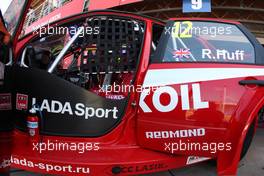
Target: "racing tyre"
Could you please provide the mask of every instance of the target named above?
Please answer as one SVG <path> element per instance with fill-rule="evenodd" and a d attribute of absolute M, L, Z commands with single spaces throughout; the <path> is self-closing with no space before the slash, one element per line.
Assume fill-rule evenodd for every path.
<path fill-rule="evenodd" d="M 250 126 L 250 127 L 246 135 L 246 136 L 243 146 L 241 153 L 240 160 L 242 160 L 245 156 L 248 151 L 249 148 L 252 142 L 254 134 L 255 125 L 254 121 Z"/>

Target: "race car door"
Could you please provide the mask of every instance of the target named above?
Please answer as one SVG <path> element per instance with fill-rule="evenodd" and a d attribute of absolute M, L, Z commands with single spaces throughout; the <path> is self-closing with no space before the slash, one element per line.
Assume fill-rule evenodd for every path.
<path fill-rule="evenodd" d="M 257 79 L 256 77 L 264 75 L 263 67 L 251 65 L 260 59 L 260 54 L 255 52 L 258 45 L 254 38 L 241 25 L 232 22 L 212 21 L 203 21 L 202 19 L 192 20 L 173 20 L 168 23 L 164 31 L 156 51 L 146 74 L 143 85 L 143 90 L 141 94 L 139 102 L 138 127 L 137 135 L 141 146 L 155 150 L 177 154 L 188 154 L 196 156 L 215 156 L 219 150 L 231 150 L 232 146 L 232 142 L 228 141 L 226 137 L 230 122 L 234 119 L 236 108 L 245 92 L 251 90 L 246 90 L 244 86 L 239 85 L 239 81 L 250 78 Z"/>
<path fill-rule="evenodd" d="M 0 118 L 0 132 L 4 131 L 8 131 L 12 130 L 13 126 L 12 118 L 12 105 L 11 101 L 12 97 L 11 95 L 11 91 L 8 87 L 10 80 L 6 81 L 4 81 L 6 70 L 9 70 L 11 65 L 13 64 L 13 58 L 12 49 L 14 50 L 17 40 L 21 30 L 22 24 L 31 0 L 13 0 L 9 6 L 13 8 L 8 8 L 4 15 L 3 24 L 6 24 L 7 28 L 7 30 L 10 34 L 12 39 L 12 44 L 6 45 L 2 42 L 4 37 L 2 32 L 0 32 Z M 1 151 L 1 147 L 0 145 L 0 149 Z"/>

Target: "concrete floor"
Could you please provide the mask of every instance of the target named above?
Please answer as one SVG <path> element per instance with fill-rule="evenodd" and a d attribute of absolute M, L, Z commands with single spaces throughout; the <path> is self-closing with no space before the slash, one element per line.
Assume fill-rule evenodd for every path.
<path fill-rule="evenodd" d="M 241 176 L 259 176 L 264 175 L 264 128 L 260 128 L 262 129 L 258 129 L 256 136 L 255 136 L 252 144 L 246 156 L 240 163 L 240 165 L 238 171 L 238 175 Z M 213 164 L 206 162 L 186 168 L 178 169 L 165 172 L 146 175 L 144 176 L 199 176 L 203 175 L 204 176 L 215 176 L 216 174 L 216 168 Z M 20 171 L 19 172 L 15 172 L 10 175 L 13 176 L 45 176 L 40 174 L 36 174 Z"/>

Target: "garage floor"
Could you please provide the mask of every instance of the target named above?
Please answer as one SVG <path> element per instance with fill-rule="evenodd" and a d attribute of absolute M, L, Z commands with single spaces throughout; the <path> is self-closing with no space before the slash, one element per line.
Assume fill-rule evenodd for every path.
<path fill-rule="evenodd" d="M 257 133 L 249 150 L 249 151 L 246 156 L 241 162 L 239 167 L 238 174 L 240 176 L 259 176 L 264 175 L 264 128 L 260 128 L 262 129 L 258 129 Z M 216 174 L 216 167 L 211 164 L 211 163 L 206 162 L 197 165 L 186 168 L 179 169 L 161 173 L 151 174 L 148 176 L 188 176 L 202 176 L 200 175 L 207 176 L 215 176 Z M 41 174 L 36 174 L 20 171 L 16 171 L 11 174 L 11 176 L 41 176 Z"/>

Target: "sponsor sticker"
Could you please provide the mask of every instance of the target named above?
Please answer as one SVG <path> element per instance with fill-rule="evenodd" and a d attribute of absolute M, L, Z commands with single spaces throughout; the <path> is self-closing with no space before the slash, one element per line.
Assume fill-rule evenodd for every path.
<path fill-rule="evenodd" d="M 28 95 L 22 94 L 17 94 L 16 99 L 16 109 L 19 110 L 27 110 L 28 108 Z"/>
<path fill-rule="evenodd" d="M 0 94 L 0 110 L 11 110 L 12 108 L 11 98 L 11 94 L 9 93 L 5 94 Z"/>
<path fill-rule="evenodd" d="M 176 50 L 173 54 L 175 55 L 173 57 L 177 59 L 183 59 L 184 58 L 189 59 L 191 54 L 190 49 L 186 48 L 188 49 L 182 49 Z"/>
<path fill-rule="evenodd" d="M 32 98 L 32 105 L 37 104 L 41 105 L 40 106 L 40 111 L 57 114 L 67 114 L 73 116 L 83 117 L 86 119 L 95 118 L 93 117 L 99 118 L 103 118 L 107 119 L 109 118 L 118 119 L 118 108 L 114 107 L 110 109 L 99 108 L 93 107 L 87 107 L 85 104 L 81 103 L 74 104 L 70 102 L 61 102 L 57 100 L 51 100 L 45 99 L 41 101 L 41 100 L 36 101 L 38 100 L 36 98 Z"/>
<path fill-rule="evenodd" d="M 175 88 L 171 86 L 167 86 L 159 87 L 154 91 L 153 95 L 150 95 L 149 90 L 145 89 L 141 94 L 140 100 L 139 104 L 144 113 L 151 113 L 154 111 L 162 112 L 164 113 L 174 111 L 179 105 L 179 97 L 181 98 L 181 109 L 184 110 L 191 110 L 191 104 L 194 110 L 202 109 L 208 109 L 209 107 L 209 102 L 207 101 L 202 101 L 203 99 L 201 95 L 201 93 L 200 84 L 192 84 L 191 87 L 193 96 L 189 96 L 189 85 L 180 85 L 180 92 L 178 92 Z M 170 96 L 170 100 L 169 104 L 165 105 L 163 105 L 161 101 L 163 94 L 167 94 Z M 150 106 L 148 101 L 146 101 L 146 100 L 148 96 L 152 96 L 151 100 L 154 107 Z"/>
<path fill-rule="evenodd" d="M 133 173 L 143 172 L 150 171 L 154 171 L 163 170 L 168 167 L 166 164 L 162 163 L 152 163 L 154 164 L 138 165 L 130 166 L 118 167 L 114 167 L 112 170 L 113 173 L 122 173 L 129 174 L 129 175 Z"/>
<path fill-rule="evenodd" d="M 187 129 L 183 130 L 169 131 L 153 131 L 145 132 L 146 138 L 149 139 L 158 139 L 181 138 L 198 137 L 200 137 L 205 136 L 206 132 L 204 128 L 199 128 L 201 129 Z"/>
<path fill-rule="evenodd" d="M 226 61 L 244 61 L 245 59 L 245 52 L 244 50 L 240 50 L 230 51 L 222 49 L 217 49 L 214 51 L 210 49 L 202 49 L 202 58 L 205 59 L 215 60 Z"/>
<path fill-rule="evenodd" d="M 181 22 L 176 22 L 174 23 L 174 27 L 172 29 L 172 36 L 175 38 L 192 38 L 193 36 L 191 32 L 191 31 L 193 27 L 193 23 L 190 21 L 185 21 Z"/>
<path fill-rule="evenodd" d="M 187 160 L 187 163 L 186 164 L 188 165 L 200 162 L 211 159 L 207 157 L 190 156 L 189 156 Z"/>
<path fill-rule="evenodd" d="M 108 99 L 117 100 L 121 100 L 125 98 L 125 96 L 121 95 L 106 95 L 107 100 Z"/>

